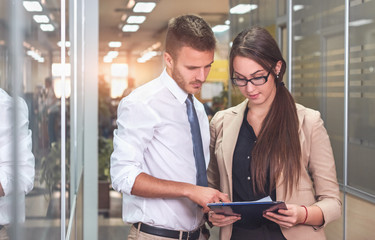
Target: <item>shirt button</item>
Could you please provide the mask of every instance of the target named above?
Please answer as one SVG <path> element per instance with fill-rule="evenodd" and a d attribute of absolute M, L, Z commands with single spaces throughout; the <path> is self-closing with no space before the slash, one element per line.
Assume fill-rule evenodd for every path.
<path fill-rule="evenodd" d="M 247 156 L 247 159 L 250 159 L 250 156 Z"/>
<path fill-rule="evenodd" d="M 247 180 L 250 180 L 252 178 L 249 176 L 248 175 Z"/>

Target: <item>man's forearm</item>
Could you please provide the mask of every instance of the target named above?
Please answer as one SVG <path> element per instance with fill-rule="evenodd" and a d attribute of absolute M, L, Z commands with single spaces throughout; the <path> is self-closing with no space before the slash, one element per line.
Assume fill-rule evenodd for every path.
<path fill-rule="evenodd" d="M 195 185 L 187 183 L 171 181 L 162 179 L 156 178 L 145 173 L 140 173 L 136 178 L 135 182 L 132 189 L 131 194 L 142 197 L 151 198 L 171 198 L 188 197 L 189 193 Z"/>

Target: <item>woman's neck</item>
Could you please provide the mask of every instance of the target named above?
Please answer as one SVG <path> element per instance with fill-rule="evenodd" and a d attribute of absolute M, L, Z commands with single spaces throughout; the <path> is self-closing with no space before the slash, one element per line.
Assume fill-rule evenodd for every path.
<path fill-rule="evenodd" d="M 266 107 L 263 105 L 249 105 L 248 103 L 248 108 L 249 108 L 247 116 L 247 120 L 248 122 L 253 128 L 256 135 L 257 137 L 259 133 L 260 132 L 263 120 L 264 120 L 268 113 L 270 108 L 270 106 Z"/>

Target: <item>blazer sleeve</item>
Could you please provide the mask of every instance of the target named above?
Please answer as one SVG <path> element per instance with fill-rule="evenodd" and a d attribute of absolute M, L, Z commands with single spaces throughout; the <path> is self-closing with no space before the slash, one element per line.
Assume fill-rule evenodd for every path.
<path fill-rule="evenodd" d="M 310 154 L 309 158 L 308 169 L 314 185 L 315 194 L 317 202 L 313 204 L 317 206 L 322 210 L 324 218 L 324 224 L 318 228 L 324 227 L 328 223 L 338 219 L 341 215 L 341 201 L 339 195 L 339 189 L 337 181 L 335 163 L 330 141 L 322 119 L 321 119 L 319 111 L 312 111 L 312 115 L 308 113 L 309 117 L 305 119 L 312 128 L 310 136 Z"/>
<path fill-rule="evenodd" d="M 222 125 L 222 121 L 220 121 L 219 113 L 218 113 L 211 119 L 210 124 L 210 160 L 209 165 L 207 171 L 208 182 L 208 186 L 216 189 L 220 189 L 220 176 L 216 155 L 215 153 L 216 149 L 216 143 L 218 136 L 218 125 Z"/>

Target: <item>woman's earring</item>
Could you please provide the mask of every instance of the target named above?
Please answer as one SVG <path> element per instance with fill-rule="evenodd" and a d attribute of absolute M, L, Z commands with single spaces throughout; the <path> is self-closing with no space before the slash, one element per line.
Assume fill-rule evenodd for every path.
<path fill-rule="evenodd" d="M 276 78 L 278 79 L 279 78 L 279 74 L 277 74 Z"/>

